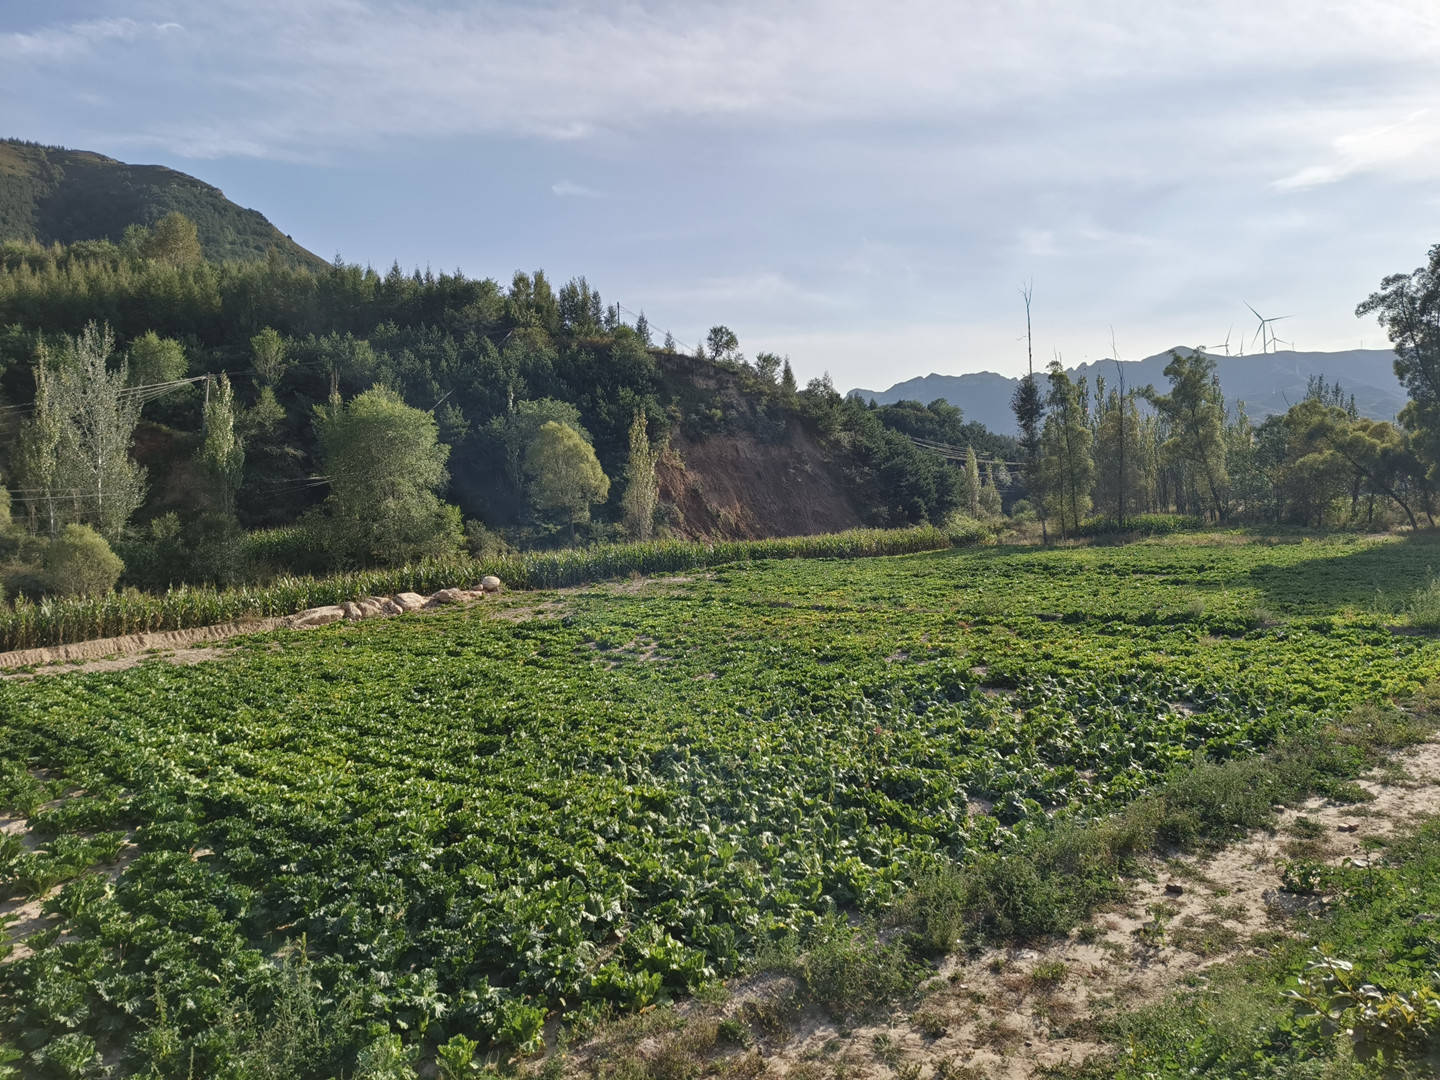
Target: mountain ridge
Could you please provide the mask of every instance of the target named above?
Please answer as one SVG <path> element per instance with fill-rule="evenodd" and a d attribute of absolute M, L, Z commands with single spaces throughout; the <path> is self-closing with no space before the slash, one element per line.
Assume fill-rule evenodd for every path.
<path fill-rule="evenodd" d="M 1242 356 L 1212 355 L 1227 403 L 1234 407 L 1242 401 L 1253 422 L 1284 411 L 1304 397 L 1310 377 L 1323 376 L 1329 382 L 1339 381 L 1346 395 L 1354 394 L 1359 414 L 1375 419 L 1392 420 L 1408 399 L 1393 370 L 1393 350 L 1356 349 L 1333 352 L 1286 351 Z M 883 405 L 906 399 L 928 402 L 941 398 L 961 409 L 967 420 L 976 420 L 997 433 L 1014 434 L 1017 428 L 1008 402 L 1021 379 L 986 371 L 951 375 L 935 373 L 902 381 L 885 390 L 851 389 L 848 395 Z M 1189 348 L 1176 348 L 1136 361 L 1120 361 L 1127 386 L 1140 387 L 1149 384 L 1163 390 L 1167 384 L 1163 372 L 1172 352 L 1191 353 Z M 1072 378 L 1103 376 L 1110 386 L 1118 381 L 1115 360 L 1103 359 L 1066 368 Z"/>
<path fill-rule="evenodd" d="M 92 151 L 68 149 L 12 139 L 0 139 L 0 241 L 72 244 L 80 241 L 105 240 L 119 244 L 128 225 L 150 226 L 170 212 L 180 212 L 195 222 L 204 256 L 215 261 L 245 261 L 269 258 L 274 250 L 287 263 L 319 269 L 327 262 L 293 241 L 257 210 L 244 208 L 226 198 L 221 189 L 186 173 L 161 165 L 134 165 Z"/>

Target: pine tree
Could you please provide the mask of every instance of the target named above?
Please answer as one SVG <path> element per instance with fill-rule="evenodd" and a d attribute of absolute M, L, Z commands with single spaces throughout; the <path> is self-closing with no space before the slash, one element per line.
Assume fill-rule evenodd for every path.
<path fill-rule="evenodd" d="M 797 392 L 797 382 L 787 355 L 784 361 L 781 374 L 780 385 L 783 395 L 788 399 L 793 398 Z"/>

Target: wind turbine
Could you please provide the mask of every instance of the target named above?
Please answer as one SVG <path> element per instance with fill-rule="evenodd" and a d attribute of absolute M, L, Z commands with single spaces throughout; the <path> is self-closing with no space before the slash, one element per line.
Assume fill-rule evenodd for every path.
<path fill-rule="evenodd" d="M 1255 338 L 1262 343 L 1262 354 L 1269 351 L 1269 347 L 1277 340 L 1274 336 L 1269 324 L 1286 319 L 1292 316 L 1264 317 L 1245 301 L 1245 305 L 1256 317 L 1259 324 Z"/>
<path fill-rule="evenodd" d="M 1233 324 L 1232 324 L 1223 343 L 1218 346 L 1208 347 L 1204 347 L 1205 351 L 1210 351 L 1215 348 L 1223 348 L 1225 356 L 1230 356 L 1230 343 L 1233 330 Z"/>

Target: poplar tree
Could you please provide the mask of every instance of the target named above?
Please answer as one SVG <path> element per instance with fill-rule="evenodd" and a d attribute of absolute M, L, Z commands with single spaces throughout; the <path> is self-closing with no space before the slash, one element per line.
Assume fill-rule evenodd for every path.
<path fill-rule="evenodd" d="M 643 413 L 636 410 L 629 432 L 629 456 L 626 467 L 626 487 L 623 499 L 623 513 L 626 534 L 633 540 L 646 541 L 653 535 L 653 520 L 658 498 L 658 483 L 656 471 L 662 448 L 658 441 L 653 442 L 648 438 L 647 422 Z"/>
<path fill-rule="evenodd" d="M 57 535 L 71 504 L 62 500 L 58 482 L 62 418 L 53 388 L 55 378 L 43 344 L 39 351 L 34 374 L 35 398 L 31 416 L 21 432 L 19 473 L 27 490 L 32 528 L 52 538 Z"/>
<path fill-rule="evenodd" d="M 139 396 L 126 392 L 127 372 L 123 363 L 117 372 L 109 370 L 108 361 L 114 349 L 114 337 L 110 329 L 91 322 L 77 338 L 66 338 L 58 358 L 42 350 L 36 365 L 36 407 L 27 428 L 22 456 L 27 481 L 43 514 L 45 531 L 53 537 L 64 522 L 78 521 L 92 525 L 107 538 L 117 537 L 145 497 L 144 470 L 130 458 L 130 449 L 140 410 Z"/>
<path fill-rule="evenodd" d="M 277 331 L 270 327 L 266 327 L 250 339 L 254 368 L 265 386 L 272 387 L 278 383 L 288 366 L 285 341 Z"/>
<path fill-rule="evenodd" d="M 1049 365 L 1048 414 L 1041 436 L 1045 488 L 1060 520 L 1062 535 L 1075 531 L 1090 508 L 1094 474 L 1091 446 L 1092 436 L 1082 391 L 1069 377 L 1058 360 Z"/>
<path fill-rule="evenodd" d="M 236 431 L 236 411 L 232 387 L 226 375 L 221 373 L 204 409 L 204 438 L 199 454 L 200 460 L 212 478 L 215 501 L 222 513 L 233 517 L 236 494 L 243 478 L 244 459 L 243 445 Z"/>
<path fill-rule="evenodd" d="M 1101 401 L 1097 394 L 1098 415 L 1095 427 L 1094 459 L 1095 463 L 1095 503 L 1100 513 L 1123 524 L 1125 518 L 1148 505 L 1152 480 L 1146 469 L 1141 444 L 1142 439 L 1141 422 L 1133 390 L 1123 394 L 1111 388 Z"/>
<path fill-rule="evenodd" d="M 981 480 L 978 462 L 973 446 L 967 446 L 964 457 L 964 494 L 967 505 L 967 510 L 971 517 L 979 518 L 981 511 Z"/>
<path fill-rule="evenodd" d="M 1027 488 L 1032 498 L 1042 529 L 1042 542 L 1048 542 L 1046 477 L 1041 458 L 1041 427 L 1044 416 L 1044 400 L 1034 374 L 1031 326 L 1031 310 L 1032 288 L 1027 284 L 1022 290 L 1026 315 L 1027 361 L 1027 375 L 1021 381 L 1011 398 L 1011 409 L 1015 416 L 1020 434 L 1019 441 L 1024 463 L 1023 473 Z"/>

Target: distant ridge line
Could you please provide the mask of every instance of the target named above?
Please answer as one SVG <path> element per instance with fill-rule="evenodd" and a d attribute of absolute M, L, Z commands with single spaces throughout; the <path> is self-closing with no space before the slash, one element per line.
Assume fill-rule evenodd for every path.
<path fill-rule="evenodd" d="M 1225 398 L 1232 408 L 1242 401 L 1250 418 L 1257 423 L 1270 415 L 1282 413 L 1305 396 L 1309 379 L 1318 376 L 1339 382 L 1347 395 L 1354 394 L 1359 414 L 1376 420 L 1393 420 L 1408 399 L 1393 370 L 1394 352 L 1387 349 L 1358 349 L 1333 352 L 1290 351 L 1229 357 L 1207 353 L 1214 360 Z M 996 433 L 1016 434 L 1010 399 L 1021 379 L 987 371 L 950 375 L 935 373 L 898 382 L 885 390 L 853 389 L 846 395 L 883 405 L 911 399 L 926 404 L 939 398 L 961 409 L 967 421 L 977 421 Z M 1119 362 L 1128 386 L 1136 388 L 1149 384 L 1161 390 L 1168 384 L 1163 374 L 1172 349 L 1141 360 Z M 1097 375 L 1112 383 L 1115 361 L 1107 358 L 1066 368 L 1072 378 L 1086 377 L 1093 386 Z M 1176 353 L 1191 354 L 1190 348 L 1176 348 Z"/>

